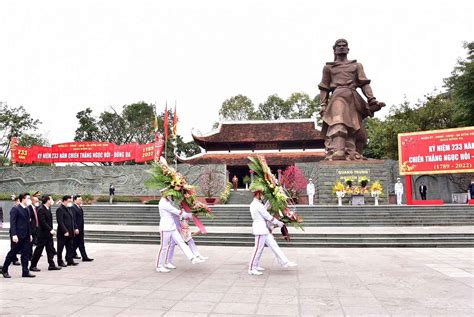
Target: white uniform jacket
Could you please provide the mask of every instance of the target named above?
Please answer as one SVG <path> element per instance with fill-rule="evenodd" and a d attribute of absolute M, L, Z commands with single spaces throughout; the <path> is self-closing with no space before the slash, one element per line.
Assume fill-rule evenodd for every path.
<path fill-rule="evenodd" d="M 310 183 L 308 183 L 306 189 L 307 189 L 307 193 L 308 197 L 310 195 L 314 195 L 315 193 L 315 188 L 314 184 Z"/>
<path fill-rule="evenodd" d="M 252 227 L 254 235 L 261 235 L 270 234 L 266 222 L 268 221 L 274 224 L 278 224 L 278 220 L 271 215 L 269 213 L 264 205 L 258 200 L 254 199 L 250 205 L 250 211 L 253 222 Z"/>
<path fill-rule="evenodd" d="M 159 206 L 160 222 L 159 227 L 159 231 L 172 231 L 177 229 L 176 223 L 179 223 L 179 216 L 184 212 L 177 208 L 171 201 L 164 197 L 160 198 Z"/>
<path fill-rule="evenodd" d="M 394 189 L 395 193 L 403 193 L 404 190 L 403 185 L 402 183 L 397 183 L 399 182 L 395 183 Z"/>

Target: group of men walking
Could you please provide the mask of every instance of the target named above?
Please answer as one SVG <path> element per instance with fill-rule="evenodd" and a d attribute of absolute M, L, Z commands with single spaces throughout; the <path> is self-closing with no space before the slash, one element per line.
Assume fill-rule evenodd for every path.
<path fill-rule="evenodd" d="M 32 196 L 28 193 L 22 193 L 15 199 L 15 205 L 10 212 L 10 230 L 11 248 L 6 257 L 3 265 L 0 269 L 4 278 L 10 278 L 9 269 L 10 264 L 19 265 L 17 254 L 21 254 L 22 277 L 36 277 L 31 272 L 37 272 L 41 271 L 37 266 L 45 248 L 48 264 L 48 270 L 59 270 L 63 267 L 78 265 L 73 259 L 81 259 L 85 262 L 93 261 L 86 253 L 84 242 L 84 213 L 82 207 L 82 198 L 79 194 L 75 196 L 67 195 L 62 197 L 60 205 L 56 211 L 57 231 L 53 227 L 52 207 L 55 200 L 49 195 L 44 195 L 40 198 L 37 192 Z M 54 247 L 54 236 L 57 236 L 57 252 Z M 63 260 L 62 255 L 64 248 L 66 249 L 65 262 Z M 76 253 L 77 248 L 81 252 L 81 258 Z M 54 261 L 54 255 L 57 255 L 57 266 Z M 37 245 L 34 252 L 33 245 Z"/>

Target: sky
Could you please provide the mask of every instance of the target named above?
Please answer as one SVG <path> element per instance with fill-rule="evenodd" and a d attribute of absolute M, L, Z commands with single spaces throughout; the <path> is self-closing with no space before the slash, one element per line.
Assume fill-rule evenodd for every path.
<path fill-rule="evenodd" d="M 76 1 L 7 1 L 0 1 L 0 100 L 12 106 L 23 106 L 35 117 L 42 121 L 38 131 L 46 136 L 52 144 L 72 141 L 78 124 L 76 113 L 90 106 L 96 116 L 103 111 L 140 101 L 157 104 L 159 113 L 163 111 L 166 101 L 172 108 L 176 102 L 179 119 L 178 133 L 187 141 L 191 140 L 191 128 L 205 133 L 210 131 L 213 123 L 219 120 L 218 111 L 224 100 L 238 94 L 247 95 L 257 105 L 274 93 L 285 99 L 293 92 L 304 92 L 313 97 L 317 94 L 323 65 L 333 59 L 332 46 L 337 38 L 349 40 L 349 59 L 356 59 L 363 64 L 377 99 L 389 105 L 376 116 L 383 118 L 388 112 L 388 106 L 401 103 L 406 99 L 413 103 L 437 89 L 442 91 L 444 78 L 449 76 L 459 58 L 467 56 L 462 42 L 474 40 L 474 1 L 326 1 L 250 1 L 246 0 L 232 1 L 125 1 L 121 0 L 105 1 L 86 0 Z"/>

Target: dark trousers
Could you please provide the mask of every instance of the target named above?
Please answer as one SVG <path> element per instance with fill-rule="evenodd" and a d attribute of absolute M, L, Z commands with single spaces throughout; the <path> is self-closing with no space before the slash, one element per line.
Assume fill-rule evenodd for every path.
<path fill-rule="evenodd" d="M 19 238 L 19 242 L 11 244 L 11 249 L 8 253 L 5 260 L 2 271 L 4 272 L 8 272 L 8 268 L 11 263 L 15 260 L 17 254 L 21 252 L 21 262 L 23 275 L 29 273 L 28 264 L 30 252 L 30 247 L 31 243 L 29 237 L 25 238 Z"/>
<path fill-rule="evenodd" d="M 65 257 L 66 261 L 68 264 L 73 262 L 74 252 L 74 244 L 73 237 L 66 237 L 62 236 L 62 237 L 58 236 L 57 239 L 57 258 L 58 264 L 64 263 L 62 259 L 62 252 L 65 246 L 66 250 L 66 254 Z"/>
<path fill-rule="evenodd" d="M 84 234 L 82 233 L 78 234 L 80 235 L 74 237 L 74 255 L 78 254 L 77 253 L 77 252 L 78 247 L 81 254 L 82 259 L 87 259 L 88 257 L 85 248 L 84 238 Z"/>
<path fill-rule="evenodd" d="M 53 267 L 56 266 L 54 260 L 53 236 L 49 237 L 51 238 L 42 238 L 38 239 L 38 242 L 33 254 L 31 261 L 31 267 L 36 267 L 41 256 L 43 252 L 43 249 L 46 248 L 47 259 L 49 264 L 49 267 Z"/>
<path fill-rule="evenodd" d="M 17 255 L 18 253 L 14 255 L 13 262 L 17 262 L 18 261 L 18 257 Z M 12 241 L 10 236 L 10 244 L 11 250 L 14 246 L 14 243 Z"/>
<path fill-rule="evenodd" d="M 33 246 L 38 244 L 38 232 L 37 228 L 36 228 L 32 230 L 32 234 L 33 240 L 31 244 L 30 245 L 30 259 L 32 259 L 33 251 Z"/>
<path fill-rule="evenodd" d="M 426 200 L 426 193 L 421 193 L 421 198 L 422 200 Z"/>

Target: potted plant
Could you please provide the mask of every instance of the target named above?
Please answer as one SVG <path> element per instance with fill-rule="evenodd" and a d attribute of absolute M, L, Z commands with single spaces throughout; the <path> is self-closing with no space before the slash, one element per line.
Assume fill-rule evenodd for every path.
<path fill-rule="evenodd" d="M 379 181 L 375 181 L 371 186 L 370 190 L 371 192 L 371 196 L 374 197 L 375 205 L 378 206 L 378 198 L 383 195 L 383 190 L 382 186 Z"/>
<path fill-rule="evenodd" d="M 369 179 L 365 176 L 361 176 L 359 179 L 359 183 L 360 187 L 365 189 L 367 186 L 369 182 Z"/>
<path fill-rule="evenodd" d="M 338 200 L 338 206 L 342 206 L 342 199 L 345 195 L 345 188 L 343 184 L 339 181 L 337 181 L 333 188 L 333 192 L 336 196 Z"/>
<path fill-rule="evenodd" d="M 251 180 L 250 176 L 246 175 L 245 175 L 243 179 L 243 183 L 245 184 L 246 188 L 247 191 L 248 189 L 248 187 L 251 181 Z"/>
<path fill-rule="evenodd" d="M 221 178 L 222 180 L 221 174 L 218 170 L 212 167 L 208 166 L 204 170 L 199 179 L 199 186 L 202 193 L 204 194 L 206 202 L 210 205 L 214 204 L 216 200 L 216 197 L 222 188 L 221 183 L 222 185 Z"/>

